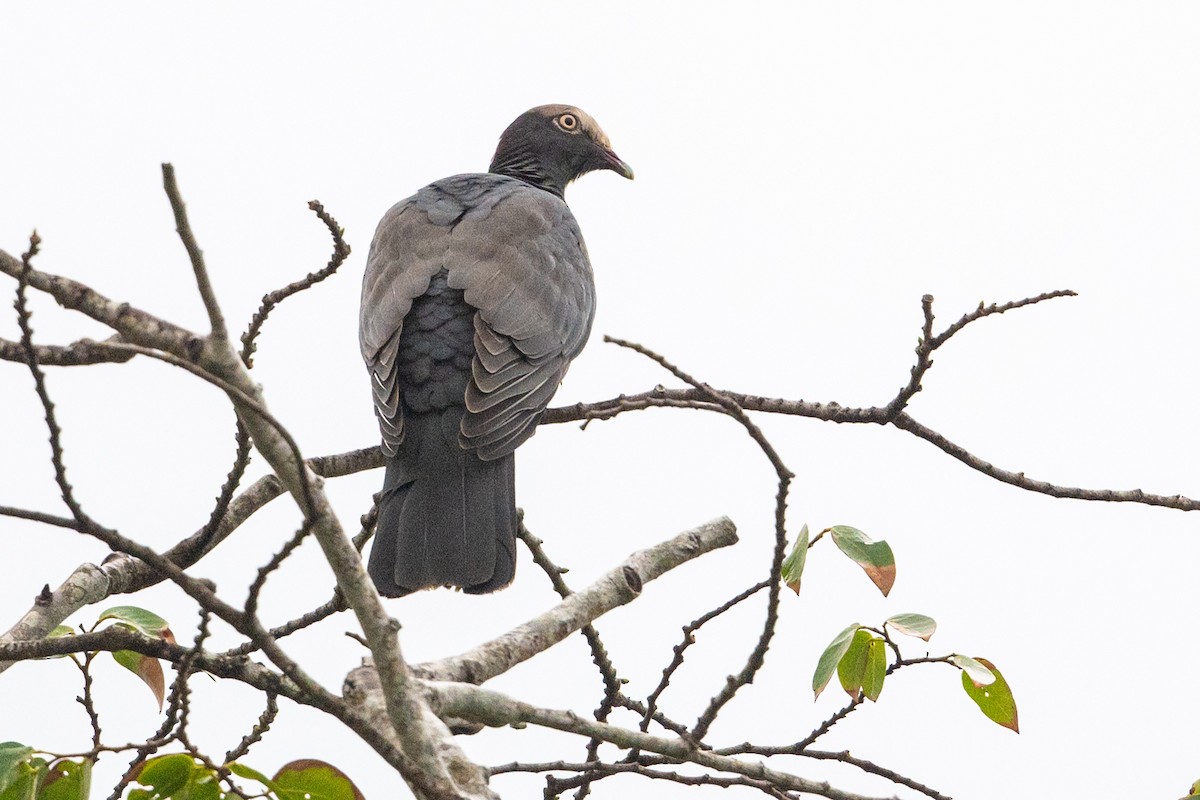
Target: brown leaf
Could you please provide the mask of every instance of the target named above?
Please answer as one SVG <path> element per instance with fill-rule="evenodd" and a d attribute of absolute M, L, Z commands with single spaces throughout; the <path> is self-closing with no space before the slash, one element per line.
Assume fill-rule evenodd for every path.
<path fill-rule="evenodd" d="M 869 578 L 877 587 L 885 597 L 889 594 L 896 578 L 896 566 L 894 564 L 885 566 L 877 566 L 863 565 L 863 569 Z"/>

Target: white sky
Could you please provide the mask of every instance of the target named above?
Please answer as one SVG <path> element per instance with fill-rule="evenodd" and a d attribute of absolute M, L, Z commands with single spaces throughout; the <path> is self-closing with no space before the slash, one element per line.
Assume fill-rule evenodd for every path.
<path fill-rule="evenodd" d="M 434 178 L 486 168 L 498 134 L 517 113 L 542 102 L 574 102 L 596 117 L 639 178 L 590 175 L 567 192 L 591 249 L 601 303 L 593 342 L 573 367 L 557 402 L 602 399 L 669 381 L 645 361 L 599 341 L 603 332 L 643 342 L 719 388 L 852 405 L 885 403 L 907 378 L 926 291 L 943 326 L 976 305 L 1070 287 L 1082 295 L 977 323 L 947 345 L 910 409 L 915 417 L 993 463 L 1062 484 L 1200 495 L 1195 463 L 1200 232 L 1200 7 L 1187 3 L 927 3 L 617 4 L 214 4 L 190 12 L 158 4 L 59 4 L 0 9 L 0 247 L 17 255 L 35 226 L 46 242 L 37 264 L 200 331 L 204 317 L 160 187 L 159 162 L 172 160 L 228 318 L 248 320 L 262 294 L 325 264 L 328 237 L 304 204 L 318 197 L 345 227 L 355 253 L 340 275 L 278 309 L 262 335 L 256 371 L 270 405 L 312 456 L 370 445 L 377 436 L 355 338 L 359 279 L 371 234 L 384 209 Z M 1177 511 L 1055 500 L 992 482 L 901 431 L 782 418 L 760 420 L 795 473 L 789 528 L 849 523 L 893 544 L 900 575 L 888 601 L 823 543 L 811 554 L 802 597 L 787 596 L 767 667 L 713 728 L 713 743 L 790 744 L 844 703 L 832 688 L 814 706 L 808 686 L 819 650 L 845 624 L 916 610 L 940 621 L 929 651 L 991 658 L 1017 692 L 1020 737 L 984 720 L 946 667 L 906 670 L 890 678 L 878 706 L 860 709 L 824 740 L 958 797 L 1179 797 L 1200 772 L 1194 727 L 1200 707 L 1190 674 L 1196 659 L 1197 520 Z M 768 465 L 731 420 L 662 409 L 593 425 L 546 428 L 520 452 L 518 494 L 529 523 L 579 588 L 631 552 L 721 513 L 735 518 L 742 543 L 680 569 L 598 624 L 631 695 L 651 690 L 684 624 L 763 576 L 769 562 L 773 485 Z M 50 370 L 72 481 L 90 514 L 161 549 L 201 526 L 232 458 L 232 415 L 215 391 L 162 364 Z M 483 600 L 439 591 L 392 603 L 413 660 L 452 654 L 541 610 L 553 599 L 544 577 L 525 559 L 513 589 Z M 0 677 L 0 737 L 66 752 L 87 746 L 75 670 L 60 662 L 19 666 Z M 0 366 L 0 502 L 59 512 L 32 381 L 19 365 Z M 83 560 L 100 561 L 105 548 L 68 533 L 0 519 L 0 630 Z M 290 707 L 248 762 L 269 771 L 290 758 L 323 757 L 343 767 L 373 799 L 394 794 L 399 781 L 363 746 L 319 716 Z M 688 723 L 744 657 L 761 615 L 761 600 L 705 630 L 663 708 Z M 581 641 L 572 640 L 495 683 L 523 700 L 590 713 L 602 689 Z M 239 599 L 255 568 L 291 534 L 298 515 L 280 501 L 198 569 Z M 196 739 L 219 757 L 261 711 L 251 692 L 197 680 Z M 152 702 L 133 678 L 103 663 L 96 686 L 110 741 L 145 738 L 159 723 Z M 311 543 L 267 587 L 263 611 L 278 622 L 327 599 L 332 579 Z M 582 744 L 529 730 L 488 732 L 463 742 L 482 763 L 582 758 Z M 334 690 L 361 654 L 342 618 L 287 644 Z M 108 334 L 37 296 L 33 325 L 42 343 Z M 352 530 L 382 479 L 377 471 L 331 482 L 331 495 Z M 133 601 L 160 611 L 187 637 L 195 618 L 177 590 L 162 586 Z M 889 783 L 806 760 L 779 766 L 883 795 Z M 680 797 L 673 787 L 617 777 L 596 785 L 595 797 Z M 538 796 L 541 779 L 499 778 L 504 796 Z M 16 337 L 11 313 L 0 318 L 0 336 Z"/>

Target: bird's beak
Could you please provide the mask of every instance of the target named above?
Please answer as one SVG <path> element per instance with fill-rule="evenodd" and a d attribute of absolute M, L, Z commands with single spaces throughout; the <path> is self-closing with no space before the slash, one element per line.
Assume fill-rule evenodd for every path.
<path fill-rule="evenodd" d="M 617 156 L 613 150 L 605 148 L 602 152 L 606 168 L 613 171 L 627 179 L 634 180 L 634 173 L 632 168 L 625 162 Z"/>

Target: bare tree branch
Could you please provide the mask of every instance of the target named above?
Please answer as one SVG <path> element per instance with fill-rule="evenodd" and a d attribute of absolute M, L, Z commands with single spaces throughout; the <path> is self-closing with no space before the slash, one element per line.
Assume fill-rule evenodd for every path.
<path fill-rule="evenodd" d="M 570 595 L 552 609 L 496 638 L 460 655 L 413 666 L 414 673 L 425 679 L 482 683 L 545 650 L 609 611 L 636 598 L 646 583 L 703 554 L 737 542 L 736 528 L 728 518 L 722 517 L 681 533 L 651 548 L 637 552 L 585 589 Z"/>
<path fill-rule="evenodd" d="M 767 580 L 757 583 L 683 627 L 683 640 L 673 648 L 673 659 L 663 670 L 661 680 L 652 692 L 647 696 L 646 707 L 639 729 L 646 733 L 656 711 L 659 698 L 669 685 L 671 678 L 677 669 L 683 665 L 685 652 L 695 641 L 695 632 L 708 622 L 728 611 L 738 604 L 757 593 L 774 581 Z"/>
<path fill-rule="evenodd" d="M 728 676 L 724 685 L 697 720 L 689 734 L 693 742 L 701 742 L 723 707 L 732 700 L 738 691 L 752 681 L 765 662 L 765 655 L 775 632 L 780 592 L 779 576 L 786 548 L 786 509 L 790 482 L 794 475 L 784 464 L 778 453 L 759 428 L 733 399 L 716 391 L 670 362 L 664 357 L 638 344 L 606 336 L 605 341 L 630 349 L 651 359 L 680 379 L 688 383 L 741 424 L 772 465 L 778 480 L 775 507 L 775 544 L 767 579 L 768 593 L 767 607 L 762 631 L 743 668 L 735 675 Z"/>
<path fill-rule="evenodd" d="M 1140 489 L 1124 490 L 1090 489 L 1064 486 L 1029 477 L 1023 472 L 1014 472 L 996 466 L 978 457 L 902 412 L 893 421 L 894 425 L 932 444 L 939 449 L 973 469 L 997 480 L 1025 490 L 1060 498 L 1107 502 L 1124 502 L 1169 508 L 1184 511 L 1200 511 L 1200 500 L 1192 499 L 1181 494 L 1166 496 L 1146 492 Z"/>
<path fill-rule="evenodd" d="M 906 777 L 892 770 L 877 765 L 870 761 L 852 756 L 848 751 L 832 752 L 807 749 L 801 754 L 805 757 L 820 760 L 832 760 L 853 765 L 864 771 L 887 779 L 897 784 L 909 787 L 936 800 L 951 800 L 951 798 L 921 783 Z"/>
<path fill-rule="evenodd" d="M 35 383 L 35 391 L 43 407 L 51 450 L 51 459 L 62 499 L 77 523 L 82 526 L 94 524 L 84 511 L 74 496 L 73 489 L 67 478 L 61 441 L 61 430 L 56 419 L 55 409 L 46 386 L 45 377 L 38 363 L 32 339 L 31 314 L 27 308 L 26 291 L 32 269 L 32 260 L 39 250 L 40 238 L 35 230 L 31 235 L 28 251 L 22 255 L 14 306 L 21 335 L 21 346 L 25 354 L 27 364 Z"/>
<path fill-rule="evenodd" d="M 229 764 L 245 756 L 253 745 L 259 741 L 274 721 L 278 713 L 277 694 L 266 692 L 266 707 L 249 733 L 232 749 L 227 752 L 224 758 L 224 763 Z"/>
<path fill-rule="evenodd" d="M 99 602 L 112 595 L 139 591 L 162 582 L 166 577 L 141 560 L 126 555 L 114 554 L 100 566 L 82 564 L 45 601 L 40 597 L 26 614 L 8 631 L 0 636 L 0 643 L 41 638 L 84 606 Z M 255 482 L 236 498 L 211 540 L 203 540 L 204 528 L 178 543 L 162 555 L 183 569 L 190 567 L 260 509 L 283 493 L 283 488 L 276 475 L 267 475 Z M 337 477 L 382 466 L 383 459 L 376 446 L 307 460 L 309 467 L 320 476 Z M 77 530 L 79 526 L 74 520 L 42 513 L 0 506 L 0 514 L 33 520 Z M 0 673 L 11 664 L 0 660 Z M 270 632 L 278 638 L 280 628 Z"/>
<path fill-rule="evenodd" d="M 1086 489 L 1055 484 L 998 467 L 980 458 L 914 419 L 906 410 L 889 419 L 888 407 L 851 408 L 836 404 L 780 399 L 720 390 L 722 394 L 735 402 L 745 410 L 804 417 L 838 423 L 892 425 L 932 444 L 973 469 L 1023 490 L 1064 498 L 1094 501 L 1135 503 L 1187 511 L 1200 511 L 1200 501 L 1181 494 L 1168 496 L 1146 492 L 1140 489 L 1126 490 Z M 649 391 L 634 395 L 623 395 L 607 400 L 548 409 L 542 420 L 543 424 L 609 419 L 624 412 L 654 407 L 697 408 L 705 404 L 705 395 L 695 389 L 670 389 L 658 387 Z"/>
<path fill-rule="evenodd" d="M 289 436 L 259 413 L 241 415 L 256 445 L 297 501 L 304 500 L 303 511 L 335 575 L 343 596 L 354 611 L 375 657 L 391 724 L 406 759 L 402 774 L 418 794 L 431 799 L 465 796 L 491 797 L 484 774 L 451 742 L 448 731 L 435 720 L 416 691 L 399 647 L 398 624 L 388 616 L 355 550 L 340 525 L 321 487 L 317 484 Z M 213 323 L 213 333 L 202 352 L 209 357 L 200 359 L 205 370 L 265 409 L 260 388 L 250 379 L 244 364 L 229 344 L 211 287 L 205 292 L 207 280 L 203 266 L 189 246 L 200 291 Z M 272 640 L 260 642 L 265 652 L 277 663 L 278 646 Z M 181 215 L 177 194 L 171 191 L 174 182 L 168 178 L 168 191 L 179 222 Z M 187 242 L 185 218 L 180 232 Z M 171 175 L 169 167 L 164 166 L 164 177 Z"/>
<path fill-rule="evenodd" d="M 1052 299 L 1078 296 L 1072 290 L 1056 290 L 1036 296 L 1001 304 L 986 305 L 982 301 L 975 310 L 965 315 L 937 335 L 933 334 L 933 295 L 925 294 L 921 299 L 923 319 L 922 332 L 916 349 L 917 363 L 912 367 L 909 381 L 886 406 L 892 419 L 905 408 L 912 397 L 922 389 L 921 380 L 933 364 L 932 354 L 967 325 L 988 316 L 1002 314 L 1008 311 L 1037 304 Z"/>
<path fill-rule="evenodd" d="M 592 715 L 599 721 L 606 721 L 620 695 L 621 682 L 607 650 L 594 626 L 590 623 L 581 627 L 580 632 L 588 643 L 593 662 L 600 672 L 604 688 L 604 696 Z M 532 535 L 524 525 L 522 520 L 518 536 L 529 549 L 536 563 L 549 578 L 555 591 L 564 599 L 573 594 L 562 577 L 567 570 L 554 563 L 545 552 L 542 540 Z M 587 761 L 597 761 L 598 749 L 601 743 L 599 739 L 591 739 L 587 745 L 586 756 Z M 590 782 L 583 782 L 575 796 L 576 800 L 582 800 L 590 791 Z"/>
<path fill-rule="evenodd" d="M 107 651 L 129 650 L 176 663 L 191 657 L 196 668 L 218 677 L 239 681 L 264 692 L 286 697 L 300 704 L 315 708 L 335 717 L 358 735 L 398 770 L 408 766 L 408 762 L 384 733 L 376 728 L 373 721 L 363 716 L 339 698 L 329 693 L 312 694 L 294 683 L 289 678 L 245 657 L 219 656 L 146 636 L 121 626 L 112 626 L 96 632 L 32 641 L 19 641 L 0 643 L 0 660 L 17 661 L 98 650 Z"/>
<path fill-rule="evenodd" d="M 253 367 L 253 355 L 257 349 L 256 340 L 268 316 L 277 305 L 293 295 L 310 288 L 336 272 L 351 253 L 351 249 L 344 239 L 344 232 L 335 219 L 328 213 L 320 202 L 313 200 L 308 205 L 327 227 L 334 241 L 334 252 L 325 268 L 315 272 L 311 272 L 304 278 L 263 296 L 260 307 L 256 312 L 247 330 L 241 337 L 243 347 L 241 356 L 248 369 Z"/>
<path fill-rule="evenodd" d="M 421 800 L 495 798 L 485 778 L 503 771 L 575 771 L 571 778 L 548 777 L 547 793 L 578 787 L 582 798 L 593 781 L 624 772 L 691 785 L 741 786 L 788 799 L 802 793 L 857 800 L 860 796 L 734 757 L 787 755 L 842 761 L 940 800 L 944 796 L 915 781 L 848 753 L 807 749 L 822 735 L 861 704 L 853 701 L 798 743 L 781 748 L 750 745 L 713 751 L 703 740 L 722 707 L 758 673 L 774 632 L 790 472 L 746 411 L 789 414 L 845 423 L 889 424 L 928 441 L 975 470 L 1024 489 L 1060 497 L 1131 502 L 1194 510 L 1200 503 L 1185 497 L 1063 487 L 997 468 L 915 421 L 906 410 L 933 364 L 932 354 L 968 325 L 983 318 L 1075 293 L 1065 290 L 976 309 L 935 334 L 932 296 L 922 297 L 922 330 L 908 382 L 883 406 L 858 409 L 717 391 L 641 345 L 607 339 L 653 359 L 692 388 L 654 391 L 546 412 L 544 422 L 607 419 L 627 411 L 659 406 L 719 411 L 738 420 L 772 463 L 779 480 L 770 576 L 684 627 L 684 638 L 645 705 L 622 695 L 616 671 L 590 623 L 605 612 L 638 596 L 644 583 L 698 555 L 737 541 L 731 521 L 720 519 L 635 555 L 586 590 L 572 595 L 560 572 L 526 530 L 522 536 L 564 600 L 549 611 L 468 653 L 409 668 L 400 651 L 396 628 L 367 577 L 357 553 L 374 526 L 374 511 L 364 515 L 362 531 L 352 544 L 334 515 L 317 474 L 346 474 L 383 465 L 376 447 L 305 462 L 296 442 L 269 412 L 260 388 L 248 376 L 256 338 L 274 305 L 332 275 L 350 253 L 338 224 L 316 203 L 310 204 L 334 237 L 334 252 L 327 267 L 266 296 L 243 338 L 241 354 L 234 351 L 202 254 L 189 225 L 172 167 L 163 164 L 164 185 L 213 331 L 205 337 L 105 297 L 78 282 L 34 270 L 37 236 L 20 262 L 0 251 L 0 270 L 16 277 L 20 342 L 0 341 L 0 358 L 26 362 L 45 410 L 56 477 L 72 518 L 0 505 L 0 514 L 72 529 L 103 541 L 120 555 L 100 567 L 82 565 L 56 593 L 45 587 L 19 622 L 0 639 L 0 665 L 50 652 L 93 652 L 118 647 L 172 660 L 178 670 L 163 732 L 137 747 L 140 763 L 170 735 L 204 763 L 211 763 L 187 738 L 188 676 L 194 668 L 254 685 L 268 695 L 267 707 L 255 728 L 232 753 L 244 753 L 274 719 L 277 694 L 321 709 L 339 718 L 396 767 Z M 66 477 L 61 440 L 40 364 L 71 365 L 129 360 L 135 352 L 165 361 L 222 388 L 239 413 L 238 453 L 206 526 L 162 555 L 90 519 L 78 505 Z M 699 627 L 765 588 L 770 589 L 763 631 L 740 673 L 728 678 L 690 730 L 663 716 L 656 707 Z M 202 624 L 190 649 L 112 629 L 62 640 L 12 641 L 42 637 L 77 608 L 117 592 L 142 588 L 165 579 L 175 582 L 201 606 Z M 583 628 L 606 685 L 594 722 L 567 712 L 540 708 L 476 687 Z M 258 572 L 243 611 L 219 599 L 211 586 L 184 572 L 264 505 L 286 489 L 305 513 L 302 529 Z M 587 759 L 576 764 L 512 765 L 487 771 L 470 762 L 454 742 L 445 720 L 493 725 L 533 723 L 590 738 Z M 348 675 L 344 701 L 325 690 L 280 648 L 278 639 L 347 607 L 353 608 L 376 664 Z M 331 601 L 269 632 L 254 613 L 263 583 L 310 531 L 321 545 L 338 585 Z M 65 347 L 34 345 L 24 293 L 29 285 L 52 295 L 59 302 L 111 327 L 117 334 L 104 344 L 84 340 Z M 203 651 L 209 612 L 232 624 L 248 641 L 221 655 Z M 275 472 L 235 497 L 253 442 Z M 628 707 L 643 718 L 637 731 L 606 723 L 610 710 Z M 631 751 L 624 760 L 609 765 L 598 760 L 597 749 L 602 740 Z M 94 753 L 101 751 L 99 721 L 90 702 L 90 677 L 85 669 L 84 705 L 92 722 Z M 661 768 L 686 761 L 716 772 L 696 777 Z M 261 649 L 280 672 L 254 664 L 244 655 Z M 652 719 L 678 738 L 650 735 Z"/>
<path fill-rule="evenodd" d="M 401 772 L 419 794 L 431 798 L 466 796 L 491 797 L 483 773 L 462 754 L 416 692 L 399 649 L 396 624 L 387 616 L 352 544 L 342 531 L 323 491 L 279 431 L 256 413 L 242 417 L 257 447 L 297 501 L 313 500 L 303 507 L 346 600 L 353 609 L 376 656 L 393 726 L 406 759 Z M 225 337 L 215 335 L 206 339 L 124 304 L 116 304 L 83 284 L 10 264 L 11 257 L 1 255 L 0 269 L 28 284 L 53 295 L 64 306 L 76 309 L 116 330 L 127 343 L 156 350 L 194 364 L 265 409 L 260 389 L 252 380 Z M 210 287 L 205 291 L 205 273 L 189 246 L 194 270 L 215 331 L 225 330 Z M 296 669 L 273 641 L 262 640 L 263 650 L 278 664 Z M 159 557 L 154 567 L 165 568 L 172 579 L 184 587 L 191 581 L 170 562 Z M 206 597 L 192 585 L 188 592 L 225 620 L 226 616 L 215 597 Z M 246 621 L 253 633 L 267 636 L 255 619 Z M 143 552 L 125 550 L 145 559 Z"/>
<path fill-rule="evenodd" d="M 1052 299 L 1079 296 L 1072 290 L 1055 290 L 1035 296 L 1001 304 L 995 303 L 986 305 L 981 301 L 976 309 L 966 314 L 939 334 L 930 340 L 930 350 L 936 350 L 968 324 L 988 316 L 1002 314 L 1008 311 L 1040 303 Z M 932 305 L 933 299 L 931 295 L 924 295 L 923 302 L 928 298 L 928 302 Z"/>
<path fill-rule="evenodd" d="M 117 353 L 99 346 L 96 342 L 89 339 L 83 339 L 68 345 L 34 345 L 34 354 L 37 361 L 41 366 L 84 366 L 105 363 L 123 363 L 135 357 L 133 353 Z M 21 343 L 0 338 L 0 360 L 25 363 L 27 359 L 25 349 Z"/>
<path fill-rule="evenodd" d="M 467 683 L 428 683 L 427 688 L 438 713 L 444 716 L 477 721 L 493 727 L 530 724 L 601 739 L 622 748 L 635 748 L 722 772 L 736 774 L 767 781 L 783 789 L 804 792 L 836 800 L 868 800 L 867 796 L 835 789 L 826 782 L 818 782 L 769 768 L 765 764 L 748 762 L 700 749 L 693 749 L 684 739 L 668 739 L 580 717 L 572 712 L 540 708 L 508 697 L 500 693 Z"/>
<path fill-rule="evenodd" d="M 201 250 L 192 232 L 186 212 L 186 208 L 177 186 L 173 165 L 164 162 L 161 166 L 163 178 L 164 189 L 168 197 L 175 219 L 177 232 L 186 250 L 194 272 L 198 290 L 210 320 L 212 339 L 219 344 L 228 341 L 228 333 L 224 318 L 211 283 Z"/>
<path fill-rule="evenodd" d="M 630 773 L 654 779 L 664 780 L 688 786 L 713 786 L 727 788 L 734 786 L 744 786 L 757 789 L 773 797 L 790 797 L 769 782 L 741 775 L 719 776 L 708 774 L 690 775 L 653 768 L 647 764 L 626 761 L 611 763 L 598 761 L 576 762 L 556 761 L 558 762 L 532 763 L 513 762 L 489 768 L 489 774 L 496 775 L 519 773 L 537 773 L 563 771 L 581 773 L 573 779 L 563 780 L 547 776 L 548 788 L 554 792 L 564 791 L 574 787 L 584 780 L 593 780 L 617 774 Z"/>

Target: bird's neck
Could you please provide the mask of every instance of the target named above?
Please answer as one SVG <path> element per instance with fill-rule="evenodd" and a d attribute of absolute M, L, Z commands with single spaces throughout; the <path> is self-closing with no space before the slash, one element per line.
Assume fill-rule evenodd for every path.
<path fill-rule="evenodd" d="M 570 179 L 556 175 L 554 170 L 541 162 L 536 154 L 526 151 L 497 152 L 488 172 L 515 178 L 564 199 L 566 185 Z"/>

